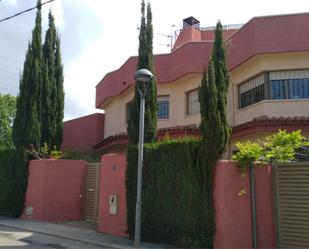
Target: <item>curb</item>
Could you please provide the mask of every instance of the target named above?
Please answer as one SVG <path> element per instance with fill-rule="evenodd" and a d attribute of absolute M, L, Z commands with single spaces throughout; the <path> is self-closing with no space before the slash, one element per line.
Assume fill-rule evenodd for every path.
<path fill-rule="evenodd" d="M 135 247 L 127 246 L 116 245 L 111 243 L 105 242 L 99 242 L 87 239 L 77 238 L 73 236 L 67 235 L 61 235 L 51 232 L 49 233 L 38 230 L 31 228 L 26 228 L 17 226 L 19 225 L 11 224 L 3 224 L 0 219 L 0 225 L 12 228 L 16 228 L 20 230 L 28 231 L 33 232 L 44 235 L 48 236 L 52 236 L 63 239 L 67 239 L 76 241 L 88 244 L 110 248 L 117 249 L 131 249 Z"/>
<path fill-rule="evenodd" d="M 22 220 L 23 224 L 18 224 L 17 225 L 19 219 L 13 219 L 2 217 L 0 215 L 0 225 L 25 231 L 35 232 L 36 233 L 48 236 L 53 236 L 58 238 L 71 240 L 87 244 L 92 245 L 108 248 L 117 249 L 134 249 L 133 242 L 132 240 L 132 246 L 128 245 L 122 245 L 117 243 L 117 238 L 114 238 L 116 240 L 111 242 L 107 241 L 98 241 L 94 239 L 81 238 L 81 237 L 69 235 L 65 235 L 60 233 L 54 232 L 53 231 L 49 232 L 43 231 L 46 229 L 37 229 L 30 226 L 30 227 L 25 226 L 26 222 L 25 220 Z M 151 249 L 151 248 L 155 249 L 176 248 L 168 245 L 156 244 L 146 243 L 142 243 L 140 249 Z M 42 222 L 42 224 L 47 225 L 49 224 L 56 225 L 58 224 Z M 86 231 L 88 230 L 77 228 L 73 228 L 72 226 L 72 229 L 82 230 Z M 17 223 L 13 224 L 9 221 L 16 221 Z M 103 234 L 102 234 L 102 236 L 107 236 Z M 39 221 L 38 224 L 40 223 Z M 110 237 L 113 238 L 112 236 Z"/>

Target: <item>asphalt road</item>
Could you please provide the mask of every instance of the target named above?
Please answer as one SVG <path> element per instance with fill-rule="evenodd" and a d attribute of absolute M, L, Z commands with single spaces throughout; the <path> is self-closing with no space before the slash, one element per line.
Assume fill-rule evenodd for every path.
<path fill-rule="evenodd" d="M 96 246 L 89 244 L 71 240 L 67 239 L 58 238 L 53 236 L 30 232 L 23 230 L 21 230 L 0 225 L 0 248 L 3 249 L 46 249 L 101 249 L 106 247 Z"/>

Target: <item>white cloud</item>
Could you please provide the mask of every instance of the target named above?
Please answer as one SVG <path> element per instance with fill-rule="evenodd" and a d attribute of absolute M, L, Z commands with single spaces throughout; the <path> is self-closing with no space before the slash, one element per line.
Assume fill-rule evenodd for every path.
<path fill-rule="evenodd" d="M 54 15 L 55 19 L 55 23 L 56 25 L 60 30 L 60 31 L 64 29 L 65 27 L 64 11 L 64 7 L 63 6 L 62 1 L 54 1 L 56 2 L 52 2 L 51 6 L 51 10 Z"/>
<path fill-rule="evenodd" d="M 8 3 L 15 6 L 17 5 L 17 0 L 7 0 Z"/>
<path fill-rule="evenodd" d="M 95 86 L 108 71 L 117 70 L 130 56 L 137 54 L 138 44 L 138 32 L 136 28 L 140 21 L 140 8 L 141 0 L 117 0 L 113 1 L 97 0 L 56 0 L 51 4 L 43 5 L 42 10 L 45 29 L 47 25 L 47 14 L 51 8 L 55 17 L 55 21 L 62 38 L 62 54 L 64 63 L 65 77 L 66 104 L 65 111 L 66 119 L 95 112 Z M 265 0 L 253 1 L 233 0 L 235 1 L 221 0 L 211 2 L 203 0 L 193 0 L 189 2 L 176 0 L 151 0 L 153 16 L 154 34 L 154 53 L 168 53 L 171 49 L 165 45 L 171 42 L 166 36 L 174 33 L 174 29 L 179 29 L 183 18 L 193 16 L 201 21 L 201 26 L 213 26 L 219 18 L 223 24 L 244 23 L 255 16 L 308 11 L 303 7 L 308 5 L 307 0 L 297 0 L 294 5 L 288 0 L 274 1 Z M 21 16 L 3 24 L 0 29 L 3 33 L 6 26 L 9 34 L 14 32 L 20 36 L 7 38 L 7 48 L 11 48 L 10 55 L 18 51 L 19 57 L 23 58 L 24 54 L 20 44 L 22 34 L 24 33 L 24 45 L 26 49 L 27 40 L 31 35 L 31 29 L 34 24 L 34 11 Z M 8 5 L 6 15 L 34 6 L 36 0 L 6 0 L 1 3 Z M 21 31 L 20 27 L 15 30 L 10 27 L 18 27 L 23 25 L 29 29 Z M 3 49 L 0 55 L 5 56 L 7 51 Z M 19 47 L 13 47 L 18 40 Z M 18 79 L 20 70 L 15 74 Z M 175 28 L 170 27 L 175 23 Z"/>

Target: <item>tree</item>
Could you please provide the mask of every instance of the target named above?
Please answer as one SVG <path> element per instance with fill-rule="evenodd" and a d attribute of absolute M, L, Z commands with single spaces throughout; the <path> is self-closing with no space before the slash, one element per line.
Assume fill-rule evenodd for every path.
<path fill-rule="evenodd" d="M 46 143 L 51 147 L 54 146 L 60 148 L 62 140 L 62 130 L 64 102 L 63 81 L 63 68 L 61 58 L 60 43 L 60 39 L 57 35 L 54 18 L 51 12 L 49 14 L 49 26 L 45 36 L 45 42 L 43 48 L 43 67 L 42 72 L 43 76 L 41 97 L 42 95 L 41 123 L 42 121 L 41 130 L 41 144 Z"/>
<path fill-rule="evenodd" d="M 143 85 L 138 83 L 138 81 L 135 85 L 135 95 L 130 105 L 130 111 L 127 132 L 128 130 L 129 144 L 138 144 L 139 119 L 140 97 L 138 87 L 140 87 L 142 92 L 145 94 L 145 131 L 144 140 L 146 143 L 155 142 L 156 140 L 157 118 L 157 92 L 156 81 L 153 79 L 147 83 Z M 145 17 L 145 4 L 142 0 L 141 15 L 141 22 L 139 38 L 138 62 L 137 69 L 141 69 L 144 68 L 149 70 L 154 74 L 153 57 L 153 38 L 152 15 L 150 3 L 147 4 L 147 23 Z"/>
<path fill-rule="evenodd" d="M 60 148 L 62 143 L 63 133 L 63 128 L 64 106 L 64 97 L 65 97 L 63 84 L 64 80 L 63 75 L 63 68 L 61 54 L 60 37 L 58 36 L 56 40 L 55 57 L 55 75 L 56 91 L 55 95 L 56 97 L 55 108 L 56 106 L 55 116 L 55 120 L 54 124 L 55 134 L 54 138 L 51 145 L 55 145 L 59 150 Z"/>
<path fill-rule="evenodd" d="M 199 97 L 201 117 L 200 129 L 202 136 L 202 145 L 200 149 L 199 160 L 201 176 L 198 180 L 202 182 L 201 187 L 202 185 L 201 194 L 206 197 L 201 199 L 201 216 L 200 220 L 208 219 L 206 227 L 201 221 L 200 229 L 205 231 L 204 234 L 208 234 L 210 236 L 206 240 L 207 248 L 213 248 L 213 241 L 215 230 L 214 200 L 213 195 L 215 169 L 217 162 L 221 157 L 226 148 L 229 139 L 230 131 L 227 121 L 226 114 L 228 84 L 229 78 L 226 63 L 225 52 L 222 33 L 222 26 L 220 22 L 218 22 L 215 33 L 215 38 L 213 52 L 208 67 L 207 73 L 204 71 L 199 92 Z"/>
<path fill-rule="evenodd" d="M 204 155 L 206 161 L 206 165 L 212 170 L 213 169 L 225 150 L 230 136 L 230 129 L 227 122 L 226 112 L 227 98 L 229 79 L 226 62 L 225 51 L 222 33 L 222 26 L 219 21 L 216 28 L 214 46 L 211 60 L 210 60 L 208 68 L 208 73 L 204 72 L 199 93 L 199 98 L 201 109 L 201 121 L 200 128 L 202 135 Z"/>
<path fill-rule="evenodd" d="M 52 123 L 53 105 L 52 92 L 55 85 L 54 79 L 55 71 L 55 59 L 54 52 L 56 35 L 56 31 L 54 23 L 54 19 L 50 11 L 49 16 L 49 27 L 46 33 L 45 38 L 45 42 L 43 46 L 43 56 L 42 79 L 43 79 L 42 83 L 41 100 L 42 98 L 41 120 L 41 144 L 46 143 L 51 146 L 51 138 L 54 133 Z"/>
<path fill-rule="evenodd" d="M 212 56 L 214 66 L 215 76 L 215 82 L 217 87 L 218 93 L 218 99 L 217 108 L 220 116 L 221 122 L 220 126 L 218 130 L 219 135 L 218 135 L 217 139 L 219 139 L 219 144 L 218 151 L 221 156 L 226 149 L 229 140 L 230 134 L 230 129 L 227 120 L 226 111 L 227 101 L 227 97 L 229 82 L 229 76 L 227 66 L 226 58 L 226 54 L 224 46 L 222 27 L 220 20 L 216 25 L 214 45 Z"/>
<path fill-rule="evenodd" d="M 32 144 L 39 148 L 40 144 L 40 128 L 41 98 L 40 93 L 42 78 L 42 58 L 41 35 L 42 31 L 41 24 L 41 6 L 40 8 L 41 1 L 38 0 L 37 5 L 37 11 L 35 23 L 35 27 L 32 32 L 32 39 L 28 46 L 23 71 L 20 82 L 20 91 L 17 100 L 17 111 L 13 126 L 13 137 L 16 148 L 24 148 Z"/>
<path fill-rule="evenodd" d="M 16 110 L 16 97 L 9 95 L 1 95 L 0 93 L 0 149 L 3 148 L 13 148 L 12 129 L 13 121 L 15 116 Z"/>

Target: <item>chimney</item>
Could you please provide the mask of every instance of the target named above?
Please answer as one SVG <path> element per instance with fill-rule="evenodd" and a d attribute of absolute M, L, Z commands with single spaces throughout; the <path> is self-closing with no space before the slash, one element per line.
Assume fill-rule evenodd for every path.
<path fill-rule="evenodd" d="M 190 28 L 188 27 L 194 28 L 198 30 L 200 29 L 200 24 L 199 20 L 196 19 L 193 16 L 183 19 L 183 29 L 185 29 Z"/>

